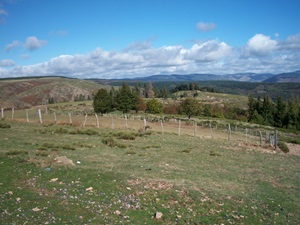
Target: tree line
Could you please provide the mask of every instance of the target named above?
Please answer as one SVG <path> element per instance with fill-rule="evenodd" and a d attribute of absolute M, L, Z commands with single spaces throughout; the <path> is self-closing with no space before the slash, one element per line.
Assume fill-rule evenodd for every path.
<path fill-rule="evenodd" d="M 300 101 L 298 97 L 294 97 L 286 101 L 284 101 L 282 97 L 278 97 L 276 103 L 267 95 L 262 98 L 255 98 L 249 95 L 248 102 L 248 109 L 243 109 L 229 105 L 209 104 L 200 103 L 196 98 L 197 95 L 193 94 L 192 97 L 185 96 L 186 98 L 180 102 L 175 100 L 173 101 L 164 102 L 157 97 L 151 82 L 143 87 L 137 85 L 133 88 L 124 82 L 118 90 L 113 87 L 109 90 L 101 89 L 95 94 L 93 104 L 95 113 L 108 113 L 117 110 L 127 113 L 133 110 L 137 112 L 142 111 L 150 113 L 160 113 L 177 115 L 179 114 L 186 115 L 190 118 L 196 116 L 222 118 L 243 121 L 265 125 L 290 129 L 295 129 L 300 130 Z M 198 87 L 197 85 L 187 84 L 178 89 L 183 89 L 188 88 L 188 90 L 197 92 Z M 165 93 L 159 98 L 165 98 L 171 93 L 164 88 L 159 91 L 159 93 Z"/>
<path fill-rule="evenodd" d="M 272 99 L 267 95 L 262 98 L 259 97 L 256 99 L 249 95 L 248 102 L 248 121 L 254 123 L 266 125 L 283 128 L 300 130 L 300 101 L 299 97 L 293 97 L 284 102 L 282 97 L 278 97 L 274 103 Z"/>

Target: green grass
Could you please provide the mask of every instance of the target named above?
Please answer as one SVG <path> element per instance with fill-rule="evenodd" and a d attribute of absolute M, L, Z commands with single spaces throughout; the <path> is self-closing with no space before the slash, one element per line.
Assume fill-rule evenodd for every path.
<path fill-rule="evenodd" d="M 299 156 L 295 155 L 263 152 L 218 139 L 204 138 L 195 138 L 187 135 L 161 134 L 152 131 L 150 135 L 141 134 L 137 131 L 97 129 L 98 134 L 90 135 L 83 129 L 77 129 L 81 132 L 71 134 L 70 131 L 78 131 L 75 127 L 54 125 L 50 127 L 41 127 L 37 124 L 10 122 L 11 129 L 1 130 L 0 143 L 0 224 L 167 224 L 300 224 L 300 195 L 300 173 Z M 74 161 L 74 165 L 61 165 L 54 160 L 58 156 L 65 156 Z M 164 213 L 162 219 L 153 219 L 156 212 Z M 28 153 L 8 154 L 6 153 L 21 151 Z M 70 151 L 66 146 L 76 149 Z M 116 145 L 110 146 L 110 141 Z M 52 132 L 61 130 L 64 132 Z"/>

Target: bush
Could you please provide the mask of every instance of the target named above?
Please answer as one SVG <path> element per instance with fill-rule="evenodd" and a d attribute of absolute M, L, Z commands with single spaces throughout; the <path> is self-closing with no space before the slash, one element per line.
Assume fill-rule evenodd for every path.
<path fill-rule="evenodd" d="M 0 128 L 5 129 L 10 128 L 12 127 L 8 124 L 4 123 L 0 123 Z"/>
<path fill-rule="evenodd" d="M 102 143 L 109 146 L 110 147 L 116 147 L 117 145 L 117 143 L 115 139 L 111 137 L 107 137 L 109 138 L 102 139 Z"/>
<path fill-rule="evenodd" d="M 284 153 L 288 153 L 289 151 L 289 149 L 285 142 L 280 142 L 279 141 L 278 146 Z"/>
<path fill-rule="evenodd" d="M 20 150 L 14 150 L 6 152 L 6 155 L 19 155 L 28 154 L 28 151 Z"/>

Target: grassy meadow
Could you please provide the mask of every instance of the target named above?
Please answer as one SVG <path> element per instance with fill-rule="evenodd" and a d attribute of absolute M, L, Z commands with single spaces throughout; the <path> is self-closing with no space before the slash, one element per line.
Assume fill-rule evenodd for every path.
<path fill-rule="evenodd" d="M 37 118 L 26 124 L 24 112 L 16 112 L 15 116 L 22 115 L 23 120 L 8 118 L 0 122 L 0 224 L 7 224 L 276 224 L 300 224 L 300 171 L 299 156 L 277 152 L 266 146 L 260 148 L 254 143 L 242 144 L 243 136 L 236 135 L 231 142 L 227 141 L 227 134 L 211 137 L 209 129 L 200 131 L 194 138 L 192 128 L 178 136 L 175 127 L 170 127 L 162 134 L 158 125 L 151 124 L 152 129 L 143 130 L 141 121 L 136 120 L 137 125 L 130 125 L 125 129 L 124 120 L 115 120 L 115 129 L 110 128 L 111 118 L 102 118 L 99 128 L 95 127 L 95 119 L 89 122 L 85 128 L 81 126 L 84 117 L 79 117 L 77 125 L 75 117 L 72 126 L 67 123 L 49 123 L 39 124 Z"/>

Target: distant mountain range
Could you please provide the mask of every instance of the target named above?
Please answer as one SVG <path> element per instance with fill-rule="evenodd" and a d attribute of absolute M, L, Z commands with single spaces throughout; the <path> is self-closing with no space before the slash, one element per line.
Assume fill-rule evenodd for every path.
<path fill-rule="evenodd" d="M 300 82 L 300 71 L 295 71 L 295 72 L 276 74 L 265 73 L 261 74 L 251 73 L 241 73 L 224 75 L 206 74 L 194 74 L 180 75 L 176 74 L 168 75 L 155 75 L 144 77 L 140 77 L 129 79 L 119 79 L 121 80 L 125 80 L 145 82 L 149 81 L 156 82 L 168 81 L 169 82 L 179 82 L 208 81 L 233 81 L 256 82 L 261 82 L 280 83 L 287 82 L 285 83 L 294 82 Z"/>

